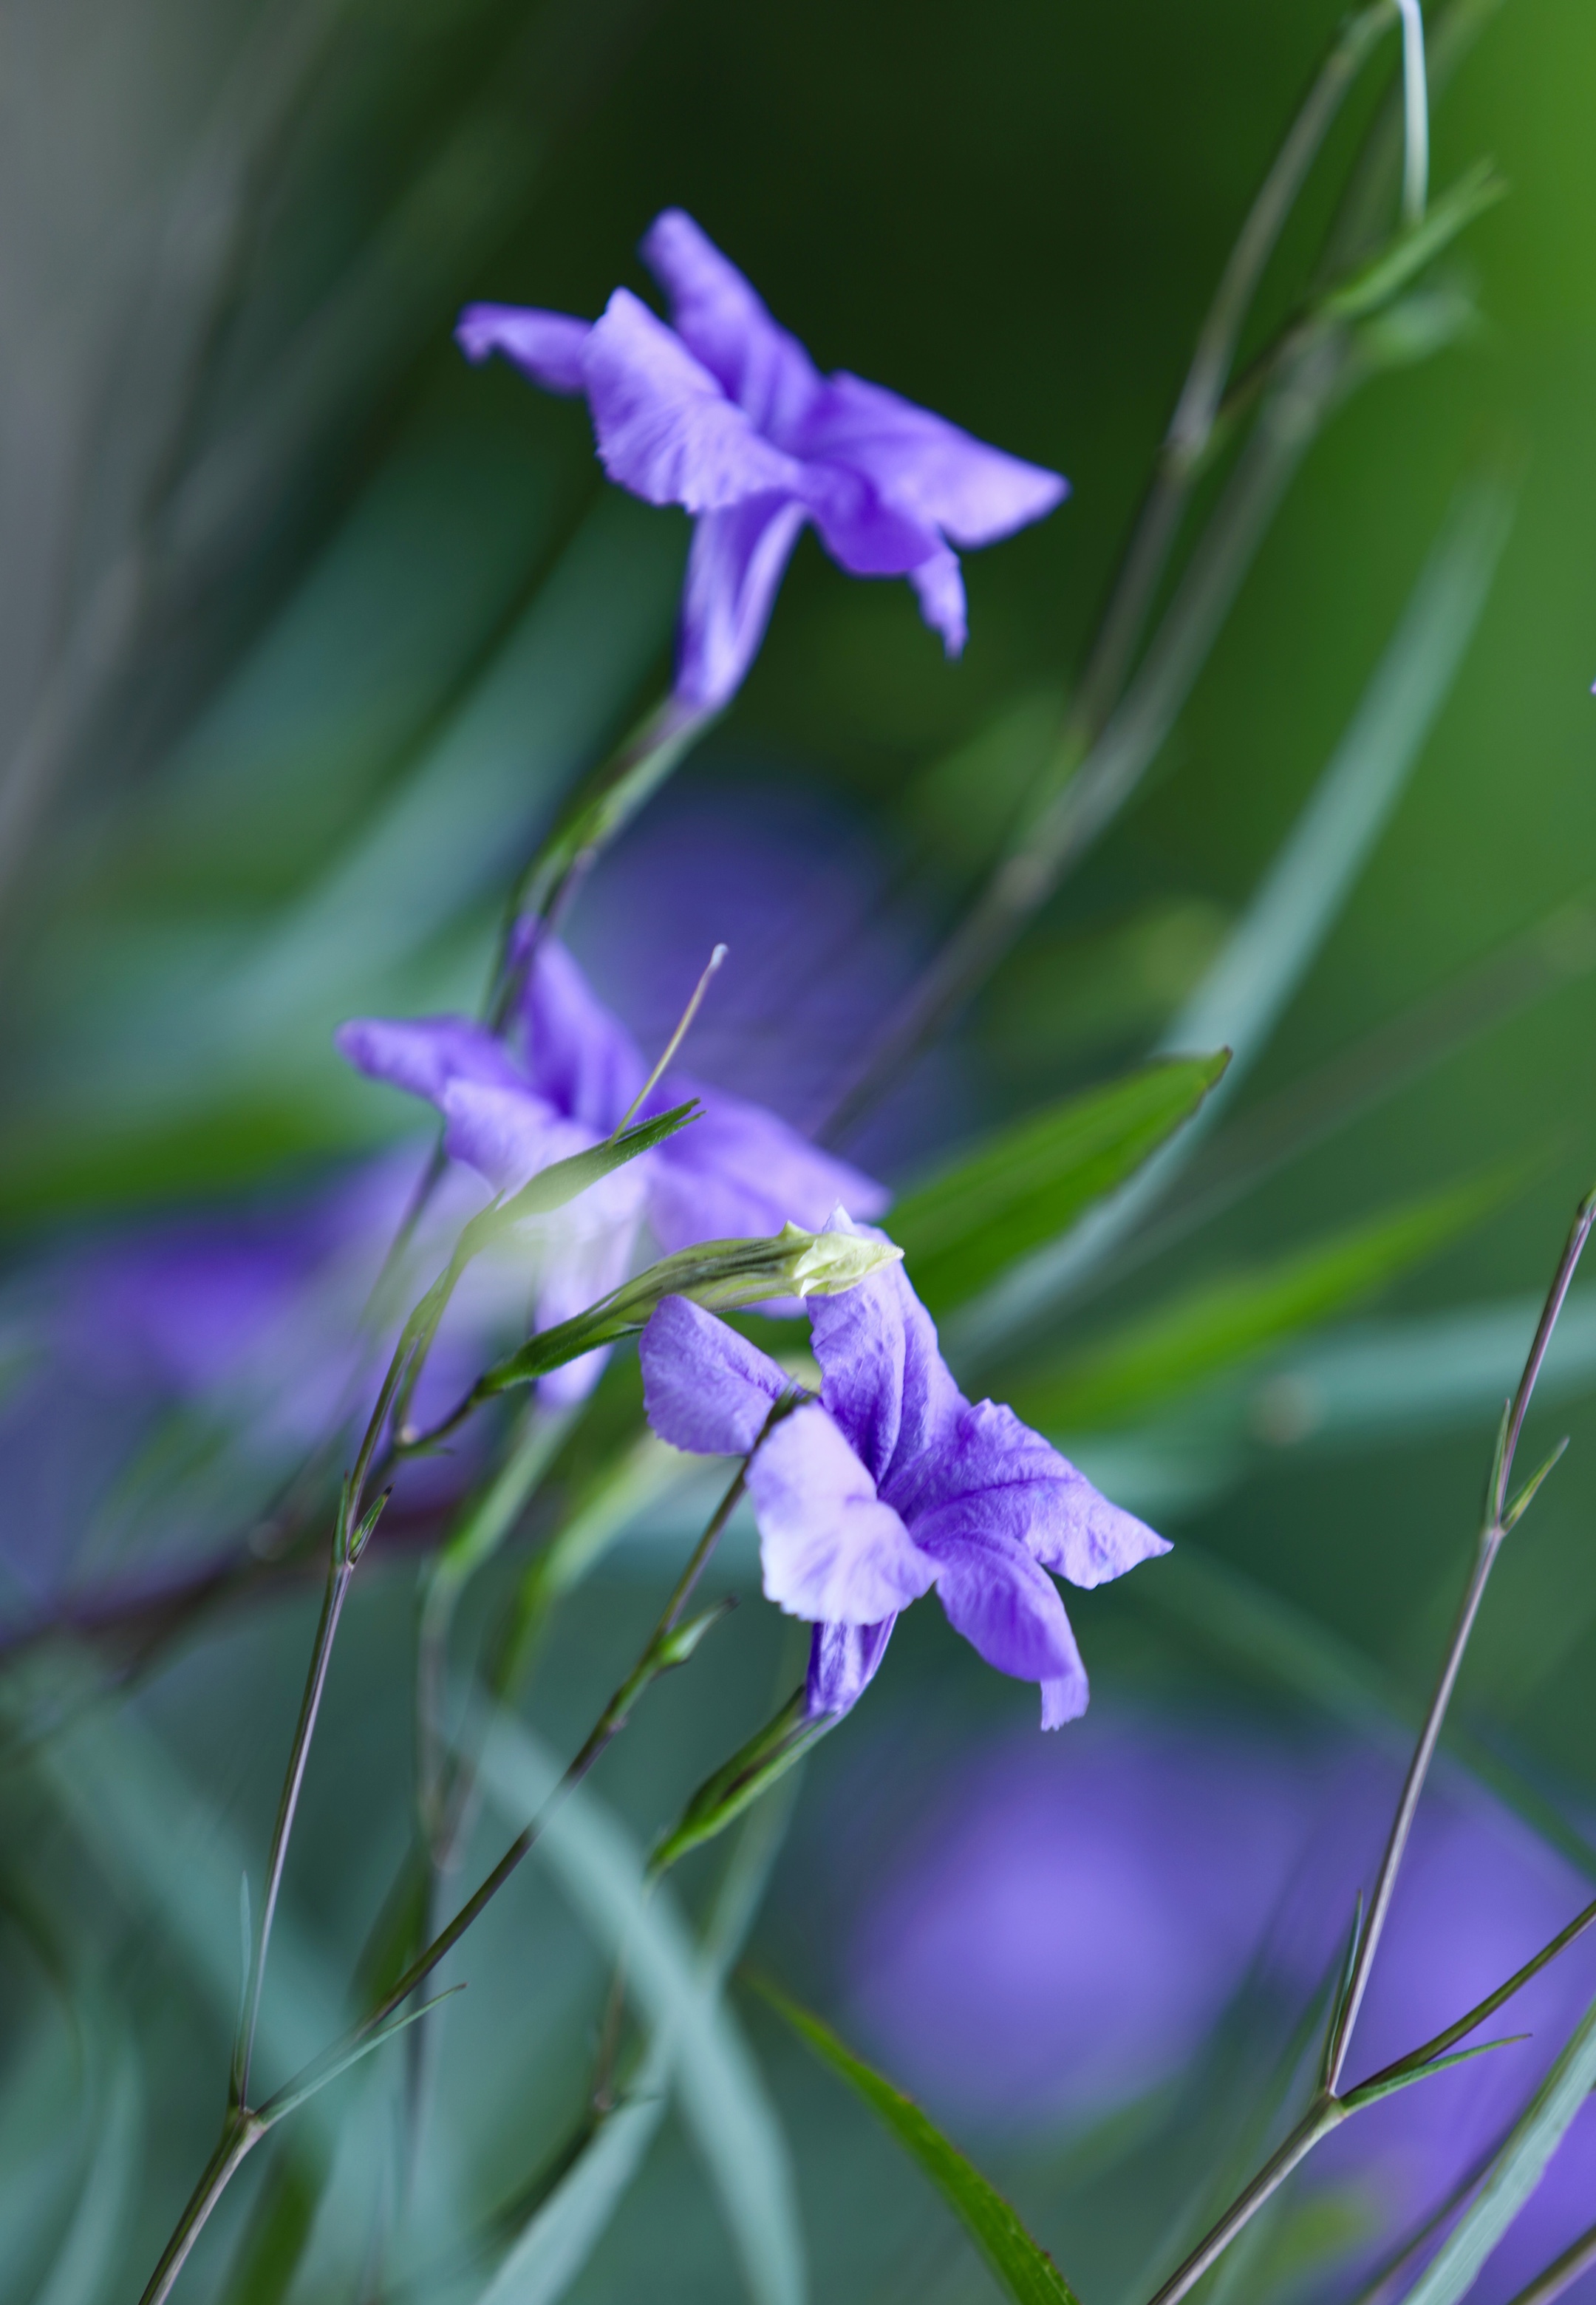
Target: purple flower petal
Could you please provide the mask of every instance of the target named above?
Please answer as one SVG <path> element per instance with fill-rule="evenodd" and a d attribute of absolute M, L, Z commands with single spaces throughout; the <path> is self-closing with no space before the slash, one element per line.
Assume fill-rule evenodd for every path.
<path fill-rule="evenodd" d="M 760 1533 L 764 1592 L 788 1613 L 814 1621 L 876 1625 L 928 1590 L 936 1574 L 932 1562 L 915 1546 L 897 1513 L 879 1500 L 867 1470 L 819 1403 L 809 1402 L 785 1418 L 760 1446 L 749 1467 L 748 1483 Z"/>
<path fill-rule="evenodd" d="M 942 636 L 947 656 L 956 658 L 962 654 L 968 635 L 966 599 L 962 573 L 956 555 L 945 547 L 929 559 L 909 571 L 909 579 L 918 597 L 924 622 Z"/>
<path fill-rule="evenodd" d="M 596 998 L 577 963 L 561 943 L 547 941 L 539 948 L 521 1000 L 531 1086 L 567 1115 L 603 1135 L 613 1132 L 648 1076 L 642 1059 L 626 1027 Z"/>
<path fill-rule="evenodd" d="M 972 1529 L 1023 1544 L 1036 1559 L 1084 1589 L 1118 1577 L 1140 1562 L 1171 1549 L 1166 1540 L 1102 1496 L 1079 1470 L 1007 1408 L 986 1400 L 964 1410 L 952 1441 L 921 1486 L 910 1515 L 917 1542 L 928 1544 Z"/>
<path fill-rule="evenodd" d="M 646 1413 L 655 1433 L 670 1445 L 697 1454 L 746 1455 L 759 1439 L 774 1403 L 788 1387 L 789 1380 L 776 1363 L 724 1323 L 682 1296 L 664 1297 L 644 1329 L 640 1343 Z"/>
<path fill-rule="evenodd" d="M 693 354 L 768 436 L 785 447 L 784 433 L 800 421 L 822 387 L 821 378 L 801 343 L 776 322 L 752 286 L 683 210 L 668 208 L 658 217 L 641 245 L 645 262 L 668 293 L 675 329 Z"/>
<path fill-rule="evenodd" d="M 801 490 L 828 553 L 847 573 L 863 576 L 896 576 L 907 574 L 947 549 L 936 527 L 885 498 L 866 476 L 841 466 L 815 463 L 803 467 Z"/>
<path fill-rule="evenodd" d="M 760 645 L 787 563 L 809 513 L 785 490 L 751 497 L 730 507 L 701 515 L 695 525 L 681 608 L 675 694 L 683 705 L 708 711 L 721 709 L 738 690 Z"/>
<path fill-rule="evenodd" d="M 840 1297 L 811 1299 L 811 1342 L 823 1374 L 821 1400 L 871 1475 L 883 1497 L 906 1514 L 912 1513 L 918 1490 L 939 1452 L 950 1446 L 965 1403 L 939 1353 L 934 1323 L 895 1263 Z M 834 1228 L 855 1229 L 845 1216 Z"/>
<path fill-rule="evenodd" d="M 765 438 L 709 370 L 694 359 L 678 336 L 630 292 L 618 288 L 590 336 L 584 358 L 584 372 L 599 453 L 608 476 L 654 505 L 678 504 L 695 514 L 718 510 L 769 491 L 800 492 L 803 468 Z"/>
<path fill-rule="evenodd" d="M 667 1253 L 709 1239 L 775 1235 L 789 1221 L 813 1231 L 823 1229 L 840 1200 L 869 1217 L 883 1210 L 891 1195 L 873 1179 L 813 1146 L 773 1112 L 722 1092 L 702 1089 L 680 1076 L 666 1083 L 661 1101 L 674 1104 L 691 1093 L 702 1098 L 702 1117 L 659 1149 L 651 1164 L 649 1204 L 650 1224 Z"/>
<path fill-rule="evenodd" d="M 548 1221 L 549 1243 L 539 1282 L 535 1328 L 540 1332 L 580 1314 L 619 1286 L 627 1275 L 641 1221 L 641 1186 L 634 1175 L 636 1163 L 616 1171 Z M 538 1381 L 539 1398 L 554 1407 L 573 1405 L 587 1398 L 610 1357 L 608 1347 L 582 1356 Z"/>
<path fill-rule="evenodd" d="M 841 1716 L 853 1707 L 880 1666 L 896 1620 L 895 1615 L 872 1625 L 816 1624 L 812 1636 L 806 1688 L 806 1716 L 811 1720 L 826 1715 Z"/>
<path fill-rule="evenodd" d="M 1006 1535 L 972 1530 L 958 1533 L 926 1532 L 922 1548 L 936 1563 L 938 1591 L 949 1620 L 988 1663 L 1014 1677 L 1042 1682 L 1050 1691 L 1044 1702 L 1044 1726 L 1054 1726 L 1086 1708 L 1087 1680 L 1063 1602 L 1051 1578 L 1023 1544 Z M 1058 1706 L 1070 1705 L 1078 1691 L 1073 1713 Z"/>
<path fill-rule="evenodd" d="M 410 1020 L 356 1018 L 338 1027 L 334 1044 L 345 1059 L 368 1075 L 440 1105 L 444 1090 L 452 1080 L 467 1080 L 503 1087 L 522 1086 L 519 1075 L 502 1044 L 480 1026 L 455 1015 Z"/>
<path fill-rule="evenodd" d="M 457 1077 L 446 1084 L 437 1101 L 446 1118 L 445 1146 L 450 1156 L 477 1170 L 499 1194 L 515 1191 L 542 1169 L 584 1150 L 598 1140 L 594 1132 L 564 1118 L 546 1101 L 518 1084 L 509 1088 Z M 630 1179 L 631 1163 L 591 1189 L 597 1193 L 620 1178 L 629 1179 L 633 1195 L 641 1195 L 641 1179 Z"/>
<path fill-rule="evenodd" d="M 907 515 L 935 524 L 955 545 L 976 547 L 990 543 L 1045 515 L 1067 494 L 1068 484 L 1062 476 L 989 447 L 946 420 L 887 389 L 841 371 L 828 379 L 790 445 L 795 454 L 848 466 L 870 477 L 885 499 Z"/>
<path fill-rule="evenodd" d="M 546 390 L 572 396 L 584 391 L 583 358 L 591 324 L 558 312 L 479 302 L 464 308 L 455 327 L 455 339 L 469 360 L 480 363 L 495 352 L 502 353 Z"/>

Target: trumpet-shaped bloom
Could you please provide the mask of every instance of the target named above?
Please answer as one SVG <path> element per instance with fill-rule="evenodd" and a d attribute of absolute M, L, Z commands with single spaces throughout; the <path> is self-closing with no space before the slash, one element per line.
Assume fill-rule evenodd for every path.
<path fill-rule="evenodd" d="M 737 691 L 759 649 L 786 564 L 803 525 L 812 522 L 831 557 L 853 575 L 909 577 L 925 618 L 956 656 L 966 640 L 965 597 L 956 550 L 996 541 L 1050 512 L 1068 490 L 1063 477 L 985 445 L 939 416 L 845 371 L 823 377 L 796 338 L 777 324 L 749 283 L 682 210 L 667 210 L 654 222 L 641 251 L 670 300 L 671 327 L 626 289 L 616 289 L 599 320 L 483 302 L 465 308 L 455 334 L 474 361 L 501 352 L 548 391 L 587 396 L 599 456 L 610 478 L 649 503 L 679 505 L 696 516 L 679 628 L 676 700 L 691 711 L 717 710 Z"/>
<path fill-rule="evenodd" d="M 788 1613 L 815 1623 L 808 1690 L 811 1714 L 847 1711 L 879 1668 L 897 1612 L 934 1586 L 951 1622 L 997 1670 L 1040 1683 L 1044 1728 L 1077 1717 L 1088 1704 L 1087 1678 L 1051 1570 L 1087 1588 L 1169 1549 L 1163 1539 L 1099 1494 L 1083 1475 L 1006 1408 L 964 1399 L 941 1356 L 933 1323 L 896 1264 L 844 1295 L 809 1306 L 822 1391 L 768 1425 L 773 1406 L 794 1391 L 789 1377 L 767 1356 L 685 1298 L 667 1298 L 652 1315 L 641 1344 L 648 1416 L 661 1439 L 689 1451 L 751 1455 L 747 1478 L 760 1528 L 764 1592 Z M 853 1229 L 839 1210 L 833 1225 Z"/>
<path fill-rule="evenodd" d="M 478 1171 L 497 1193 L 512 1193 L 544 1167 L 602 1141 L 617 1127 L 646 1081 L 648 1067 L 626 1028 L 598 999 L 565 948 L 550 940 L 538 949 L 521 1004 L 519 1052 L 480 1025 L 456 1016 L 352 1020 L 335 1036 L 341 1053 L 363 1072 L 432 1102 L 444 1117 L 446 1151 Z M 696 1095 L 702 1113 L 668 1143 L 610 1173 L 549 1221 L 536 1323 L 546 1328 L 584 1309 L 625 1278 L 644 1221 L 666 1254 L 710 1239 L 776 1235 L 787 1221 L 818 1230 L 842 1194 L 853 1195 L 873 1213 L 886 1206 L 887 1193 L 860 1171 L 817 1150 L 770 1110 L 668 1072 L 639 1110 L 644 1118 Z M 542 1381 L 555 1398 L 578 1398 L 595 1380 L 605 1357 L 594 1354 Z"/>

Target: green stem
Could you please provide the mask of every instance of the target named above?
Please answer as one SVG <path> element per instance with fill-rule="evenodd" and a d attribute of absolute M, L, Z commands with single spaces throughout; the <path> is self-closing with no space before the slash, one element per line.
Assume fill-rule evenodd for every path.
<path fill-rule="evenodd" d="M 1155 2294 L 1150 2305 L 1176 2305 L 1218 2260 L 1273 2194 L 1312 2150 L 1346 2115 L 1346 2109 L 1329 2093 L 1320 2093 L 1295 2127 L 1199 2245 Z"/>
<path fill-rule="evenodd" d="M 194 2190 L 140 2301 L 140 2305 L 164 2305 L 200 2233 L 233 2175 L 266 2130 L 256 2114 L 236 2114 L 231 2118 L 211 2159 Z"/>

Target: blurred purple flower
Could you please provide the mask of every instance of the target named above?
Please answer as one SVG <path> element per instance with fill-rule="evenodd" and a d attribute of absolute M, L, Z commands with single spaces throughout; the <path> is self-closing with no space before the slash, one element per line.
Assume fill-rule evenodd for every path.
<path fill-rule="evenodd" d="M 776 322 L 751 286 L 682 210 L 667 209 L 648 232 L 641 253 L 670 298 L 673 328 L 626 289 L 616 289 L 597 324 L 548 311 L 478 302 L 463 311 L 456 337 L 473 361 L 500 351 L 549 392 L 587 396 L 601 460 L 610 478 L 654 505 L 679 504 L 697 518 L 681 615 L 675 696 L 690 710 L 718 710 L 735 693 L 757 653 L 785 566 L 803 524 L 812 520 L 830 556 L 851 574 L 909 577 L 926 620 L 956 656 L 966 640 L 965 596 L 955 547 L 990 544 L 1048 514 L 1067 492 L 1063 478 L 986 446 L 940 417 L 845 371 L 823 378 L 798 341 Z"/>
<path fill-rule="evenodd" d="M 1367 1885 L 1388 1823 L 1396 1782 L 1387 1769 L 1185 1723 L 1142 1727 L 1040 1749 L 1008 1740 L 957 1767 L 887 1864 L 853 1927 L 847 1969 L 855 2023 L 896 2078 L 950 2111 L 1006 2125 L 1097 2119 L 1180 2074 L 1243 1984 L 1287 2029 L 1320 1987 L 1343 1943 L 1358 1884 Z M 1354 2082 L 1439 2032 L 1498 1986 L 1589 1901 L 1590 1886 L 1524 1824 L 1477 1791 L 1452 1783 L 1426 1798 L 1357 2030 L 1347 2077 Z M 1532 2038 L 1426 2081 L 1363 2113 L 1321 2148 L 1297 2182 L 1358 2191 L 1379 2228 L 1363 2246 L 1369 2260 L 1429 2218 L 1511 2123 L 1596 1989 L 1596 1944 L 1581 1942 L 1483 2029 L 1483 2037 L 1528 2032 Z M 1596 2217 L 1596 2104 L 1584 2109 L 1472 2297 L 1499 2305 Z M 1596 2280 L 1569 2293 L 1591 2305 Z"/>
<path fill-rule="evenodd" d="M 446 1150 L 484 1177 L 496 1192 L 511 1193 L 540 1169 L 613 1134 L 644 1084 L 648 1067 L 625 1027 L 598 1000 L 569 952 L 551 941 L 540 946 L 529 974 L 519 1018 L 525 1052 L 519 1058 L 484 1028 L 457 1017 L 352 1020 L 335 1035 L 340 1051 L 362 1071 L 434 1102 L 445 1118 Z M 844 1195 L 873 1214 L 887 1204 L 885 1189 L 851 1166 L 817 1150 L 775 1114 L 726 1092 L 701 1088 L 683 1073 L 667 1073 L 640 1110 L 643 1118 L 698 1095 L 702 1114 L 675 1137 L 592 1187 L 549 1224 L 537 1309 L 538 1326 L 548 1327 L 592 1304 L 624 1279 L 644 1221 L 666 1254 L 713 1238 L 769 1236 L 791 1221 L 817 1229 Z M 543 1382 L 555 1398 L 578 1399 L 593 1382 L 605 1357 L 590 1354 Z"/>
<path fill-rule="evenodd" d="M 1169 1548 L 1152 1531 L 1102 1498 L 1076 1469 L 1006 1408 L 965 1400 L 941 1357 L 933 1323 L 897 1265 L 841 1296 L 810 1303 L 813 1348 L 822 1373 L 821 1395 L 789 1412 L 760 1440 L 772 1405 L 793 1387 L 784 1370 L 734 1331 L 682 1297 L 666 1298 L 651 1318 L 641 1344 L 648 1416 L 657 1433 L 675 1446 L 704 1454 L 753 1454 L 747 1477 L 760 1534 L 764 1592 L 788 1613 L 816 1624 L 808 1685 L 811 1715 L 847 1711 L 878 1670 L 897 1612 L 936 1586 L 948 1620 L 997 1670 L 1041 1684 L 1043 1727 L 1058 1727 L 1086 1709 L 1089 1684 L 1050 1568 L 1082 1587 L 1093 1586 Z M 839 1210 L 833 1229 L 853 1229 Z"/>

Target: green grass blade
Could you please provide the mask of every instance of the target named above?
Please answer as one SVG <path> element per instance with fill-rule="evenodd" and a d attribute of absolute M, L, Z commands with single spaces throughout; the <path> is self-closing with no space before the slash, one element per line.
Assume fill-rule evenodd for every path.
<path fill-rule="evenodd" d="M 1511 506 L 1500 489 L 1480 485 L 1463 497 L 1432 552 L 1410 602 L 1348 727 L 1312 795 L 1218 960 L 1162 1042 L 1165 1055 L 1227 1046 L 1235 1052 L 1225 1079 L 1195 1121 L 1059 1239 L 1024 1260 L 967 1308 L 950 1336 L 949 1343 L 972 1360 L 992 1353 L 1006 1337 L 1042 1314 L 1098 1268 L 1147 1214 L 1263 1049 L 1306 975 L 1389 818 L 1444 704 L 1481 612 L 1507 532 Z"/>
<path fill-rule="evenodd" d="M 1252 1270 L 1204 1281 L 1099 1339 L 1014 1389 L 1014 1406 L 1027 1420 L 1052 1432 L 1090 1432 L 1129 1421 L 1156 1410 L 1286 1339 L 1337 1314 L 1429 1255 L 1472 1225 L 1501 1196 L 1504 1180 L 1500 1174 L 1464 1183 L 1372 1218 Z"/>
<path fill-rule="evenodd" d="M 1481 2190 L 1404 2301 L 1405 2305 L 1453 2305 L 1469 2291 L 1489 2258 L 1538 2186 L 1549 2159 L 1596 2083 L 1596 2004 L 1593 2001 L 1491 2165 Z"/>
<path fill-rule="evenodd" d="M 583 1788 L 564 1799 L 539 1835 L 537 1850 L 595 1936 L 616 1960 L 624 1955 L 629 1984 L 658 2034 L 671 2045 L 682 2116 L 707 2166 L 756 2305 L 801 2305 L 806 2292 L 803 2251 L 790 2161 L 784 2136 L 759 2070 L 712 1975 L 708 1976 L 674 1900 L 662 1885 L 646 1892 L 642 1854 L 615 1818 Z M 480 1776 L 490 1799 L 517 1828 L 543 1808 L 560 1777 L 555 1757 L 508 1715 L 498 1714 L 484 1743 Z"/>
<path fill-rule="evenodd" d="M 548 1213 L 566 1204 L 626 1163 L 667 1141 L 700 1115 L 701 1108 L 696 1100 L 691 1100 L 539 1171 L 496 1212 L 506 1221 Z"/>
<path fill-rule="evenodd" d="M 1110 1084 L 1065 1100 L 1003 1130 L 896 1204 L 891 1223 L 919 1293 L 934 1312 L 962 1303 L 1023 1255 L 1064 1231 L 1086 1208 L 1120 1184 L 1193 1116 L 1227 1067 L 1227 1052 L 1154 1062 Z"/>
<path fill-rule="evenodd" d="M 32 2305 L 92 2305 L 106 2287 L 127 2240 L 128 2215 L 134 2205 L 143 2137 L 143 2096 L 136 2057 L 131 2045 L 125 2045 L 107 2077 L 103 2110 L 81 2195 L 58 2251 L 32 2300 Z"/>
<path fill-rule="evenodd" d="M 1048 2255 L 1034 2241 L 1007 2202 L 911 2100 L 846 2048 L 829 2028 L 767 1981 L 759 1980 L 760 1992 L 832 2070 L 849 2083 L 919 2164 L 966 2227 L 997 2279 L 1016 2305 L 1077 2305 L 1074 2297 Z"/>

